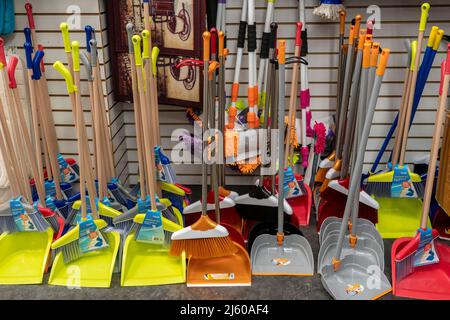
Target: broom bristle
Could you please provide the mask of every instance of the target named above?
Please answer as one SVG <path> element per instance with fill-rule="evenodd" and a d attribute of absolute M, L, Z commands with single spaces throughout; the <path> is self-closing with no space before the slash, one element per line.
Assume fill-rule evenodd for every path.
<path fill-rule="evenodd" d="M 228 235 L 224 237 L 207 238 L 195 239 L 173 240 L 172 241 L 169 254 L 175 256 L 180 256 L 184 250 L 187 257 L 198 259 L 204 259 L 215 258 L 232 255 L 237 252 L 237 248 Z"/>

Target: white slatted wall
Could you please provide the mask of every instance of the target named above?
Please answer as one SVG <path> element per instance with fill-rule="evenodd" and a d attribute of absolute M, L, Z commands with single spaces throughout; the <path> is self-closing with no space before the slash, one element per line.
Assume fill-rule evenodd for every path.
<path fill-rule="evenodd" d="M 56 127 L 60 150 L 64 156 L 77 158 L 76 132 L 69 98 L 66 91 L 65 83 L 60 74 L 53 69 L 52 65 L 57 59 L 67 63 L 59 27 L 60 23 L 66 21 L 71 13 L 69 9 L 73 4 L 80 8 L 80 18 L 81 30 L 70 30 L 71 41 L 76 40 L 80 42 L 80 49 L 85 50 L 85 40 L 84 25 L 90 25 L 95 28 L 99 51 L 98 53 L 100 64 L 104 95 L 107 104 L 111 132 L 113 139 L 113 147 L 115 151 L 115 161 L 117 174 L 124 180 L 128 171 L 124 171 L 127 162 L 122 114 L 119 109 L 120 105 L 115 103 L 112 90 L 112 82 L 107 31 L 106 0 L 61 0 L 57 1 L 39 0 L 15 0 L 16 20 L 16 29 L 14 34 L 5 37 L 7 49 L 18 54 L 21 58 L 25 59 L 23 48 L 24 39 L 23 28 L 28 25 L 27 17 L 25 13 L 24 4 L 29 1 L 33 6 L 37 35 L 37 40 L 45 47 L 45 55 L 44 59 L 52 106 Z M 81 74 L 81 90 L 85 119 L 87 125 L 91 152 L 93 152 L 90 107 L 86 74 L 82 65 Z M 19 85 L 23 83 L 23 77 L 19 77 Z M 25 92 L 21 86 L 22 96 L 25 97 Z"/>

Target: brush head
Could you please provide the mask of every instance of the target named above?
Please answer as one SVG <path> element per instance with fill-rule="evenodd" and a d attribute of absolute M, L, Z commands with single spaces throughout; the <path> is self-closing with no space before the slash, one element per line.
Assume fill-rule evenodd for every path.
<path fill-rule="evenodd" d="M 169 254 L 173 256 L 180 256 L 184 251 L 187 257 L 197 259 L 204 259 L 215 258 L 233 255 L 233 254 L 237 253 L 237 249 L 232 240 L 228 236 L 224 237 L 214 238 L 203 238 L 193 239 L 179 240 L 175 240 L 172 234 L 172 240 L 170 249 Z"/>

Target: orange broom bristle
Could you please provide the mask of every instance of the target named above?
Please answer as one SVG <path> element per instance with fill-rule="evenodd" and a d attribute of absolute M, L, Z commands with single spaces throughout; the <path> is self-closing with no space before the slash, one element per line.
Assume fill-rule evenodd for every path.
<path fill-rule="evenodd" d="M 173 240 L 172 241 L 170 249 L 169 254 L 173 256 L 180 256 L 184 250 L 185 254 L 186 252 L 186 257 L 190 258 L 201 259 L 205 259 L 222 257 L 232 255 L 237 253 L 238 249 L 228 235 L 224 237 L 207 238 L 195 239 Z"/>

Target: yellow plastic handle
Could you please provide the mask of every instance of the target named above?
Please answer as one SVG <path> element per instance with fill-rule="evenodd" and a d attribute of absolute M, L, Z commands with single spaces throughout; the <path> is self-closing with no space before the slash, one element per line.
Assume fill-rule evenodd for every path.
<path fill-rule="evenodd" d="M 0 62 L 0 69 L 1 71 L 4 67 L 3 63 Z"/>
<path fill-rule="evenodd" d="M 73 71 L 76 72 L 80 72 L 80 67 L 79 48 L 79 42 L 77 41 L 72 41 L 72 53 L 73 67 Z"/>
<path fill-rule="evenodd" d="M 203 60 L 205 61 L 209 61 L 210 57 L 210 40 L 211 36 L 210 32 L 206 31 L 203 34 Z"/>
<path fill-rule="evenodd" d="M 67 23 L 64 22 L 60 24 L 60 28 L 64 45 L 64 49 L 66 53 L 70 53 L 71 51 L 70 41 L 69 32 L 69 28 Z"/>
<path fill-rule="evenodd" d="M 410 71 L 414 71 L 415 69 L 415 59 L 417 52 L 417 41 L 412 41 L 411 44 L 411 58 Z"/>
<path fill-rule="evenodd" d="M 142 39 L 143 47 L 142 58 L 145 59 L 149 59 L 150 57 L 150 45 L 149 41 L 150 33 L 148 30 L 143 30 L 142 33 Z"/>
<path fill-rule="evenodd" d="M 385 71 L 387 65 L 390 52 L 390 49 L 386 48 L 385 47 L 382 51 L 380 58 L 380 61 L 376 72 L 378 76 L 380 76 L 384 75 Z"/>
<path fill-rule="evenodd" d="M 370 67 L 371 48 L 372 44 L 368 41 L 367 40 L 364 44 L 363 51 L 363 58 L 362 67 L 366 69 Z"/>
<path fill-rule="evenodd" d="M 285 59 L 286 45 L 286 41 L 284 40 L 279 40 L 278 43 L 278 60 L 279 64 L 285 64 Z"/>
<path fill-rule="evenodd" d="M 378 63 L 378 57 L 379 53 L 380 43 L 376 42 L 375 41 L 372 45 L 372 49 L 371 53 L 370 64 L 371 67 L 376 67 Z"/>
<path fill-rule="evenodd" d="M 156 77 L 157 75 L 157 62 L 160 51 L 160 49 L 156 46 L 154 46 L 152 50 L 152 68 L 153 76 Z"/>
<path fill-rule="evenodd" d="M 439 29 L 436 34 L 435 41 L 432 48 L 435 52 L 436 51 L 438 50 L 442 39 L 444 34 L 444 30 L 440 29 Z"/>
<path fill-rule="evenodd" d="M 437 33 L 439 29 L 437 26 L 433 26 L 430 32 L 430 33 L 427 45 L 429 47 L 433 47 Z"/>
<path fill-rule="evenodd" d="M 70 94 L 76 91 L 77 91 L 77 89 L 73 82 L 73 79 L 70 72 L 69 71 L 63 64 L 61 61 L 57 61 L 53 64 L 53 68 L 61 74 L 64 78 L 65 79 L 68 93 Z"/>
<path fill-rule="evenodd" d="M 367 31 L 366 29 L 362 29 L 360 30 L 358 46 L 358 50 L 363 50 L 364 45 Z"/>
<path fill-rule="evenodd" d="M 135 65 L 138 66 L 142 66 L 141 44 L 141 37 L 138 35 L 134 35 L 132 38 L 133 47 L 134 49 L 135 61 Z"/>
<path fill-rule="evenodd" d="M 423 3 L 421 6 L 421 15 L 419 27 L 419 31 L 421 32 L 425 31 L 428 17 L 428 13 L 430 9 L 430 4 L 428 3 Z"/>

